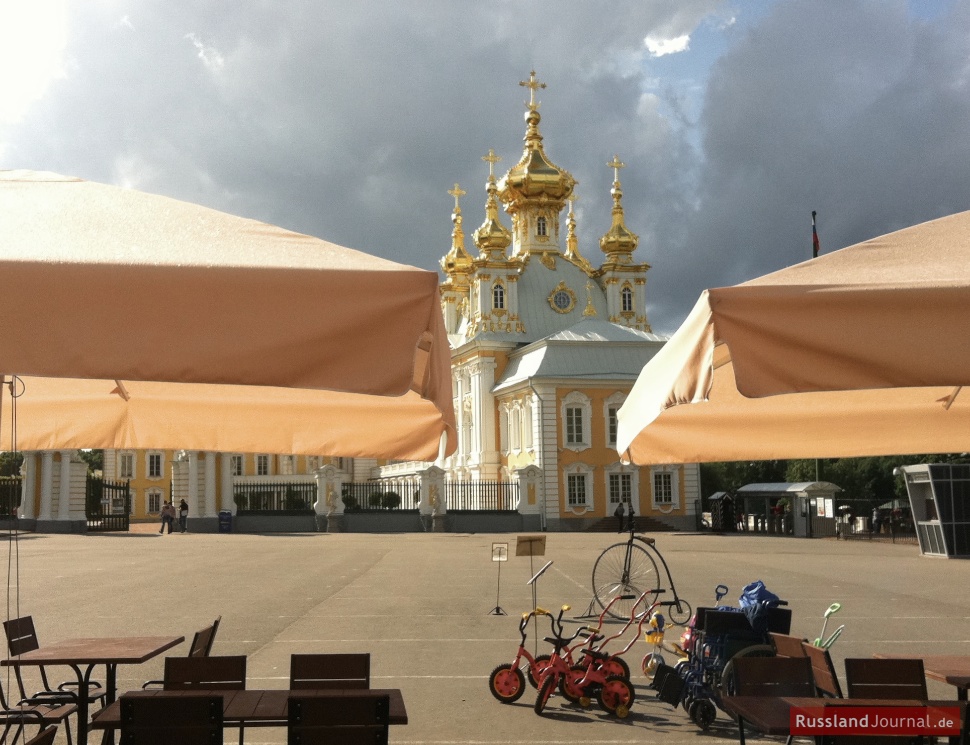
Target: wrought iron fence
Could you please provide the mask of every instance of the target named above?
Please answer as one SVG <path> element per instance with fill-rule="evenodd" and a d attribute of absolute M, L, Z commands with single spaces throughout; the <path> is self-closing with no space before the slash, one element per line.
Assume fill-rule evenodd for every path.
<path fill-rule="evenodd" d="M 917 543 L 916 528 L 906 500 L 894 500 L 880 504 L 879 501 L 854 499 L 837 499 L 834 520 L 834 535 L 840 539 L 855 539 L 889 541 L 896 543 Z M 816 522 L 823 518 L 813 517 L 813 530 Z M 874 509 L 878 514 L 878 521 L 874 520 Z"/>
<path fill-rule="evenodd" d="M 445 483 L 446 506 L 448 511 L 508 511 L 515 510 L 517 506 L 519 495 L 518 483 L 514 482 L 488 481 L 454 481 Z"/>
<path fill-rule="evenodd" d="M 22 498 L 22 478 L 15 476 L 0 477 L 0 518 L 8 517 L 16 513 L 16 510 L 20 507 Z"/>
<path fill-rule="evenodd" d="M 238 515 L 261 515 L 269 513 L 284 515 L 300 515 L 313 513 L 313 505 L 317 498 L 317 487 L 315 482 L 298 482 L 294 483 L 238 483 L 233 485 L 233 493 Z"/>
<path fill-rule="evenodd" d="M 343 484 L 341 496 L 345 512 L 411 511 L 418 509 L 420 498 L 419 485 L 414 483 L 375 480 L 366 482 L 352 482 Z"/>
<path fill-rule="evenodd" d="M 131 506 L 130 481 L 121 481 L 113 482 L 88 475 L 86 480 L 85 511 L 88 532 L 125 532 L 129 530 Z"/>

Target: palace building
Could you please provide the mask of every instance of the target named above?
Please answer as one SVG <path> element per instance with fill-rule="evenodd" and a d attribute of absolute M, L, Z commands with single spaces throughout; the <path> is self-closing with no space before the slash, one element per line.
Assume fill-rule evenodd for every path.
<path fill-rule="evenodd" d="M 453 394 L 459 441 L 456 453 L 436 463 L 409 463 L 299 455 L 161 451 L 105 451 L 104 479 L 130 482 L 132 519 L 155 519 L 164 500 L 188 500 L 191 526 L 212 530 L 220 511 L 257 513 L 273 500 L 280 515 L 311 511 L 319 518 L 367 507 L 351 488 L 367 483 L 394 485 L 379 492 L 384 500 L 391 491 L 395 501 L 380 507 L 410 511 L 419 530 L 416 515 L 441 517 L 449 486 L 515 485 L 515 498 L 498 508 L 523 518 L 510 529 L 583 530 L 601 523 L 612 526 L 617 503 L 632 505 L 642 529 L 694 528 L 700 499 L 698 464 L 635 466 L 622 464 L 615 448 L 618 411 L 642 368 L 667 340 L 651 331 L 646 312 L 648 264 L 636 259 L 639 238 L 626 224 L 620 173 L 624 165 L 616 155 L 604 166 L 613 170 L 611 225 L 595 246 L 582 246 L 573 205 L 578 185 L 576 179 L 547 156 L 540 129 L 538 90 L 544 88 L 534 73 L 522 84 L 531 91 L 525 114 L 526 130 L 521 158 L 499 178 L 495 173 L 499 159 L 492 150 L 484 156 L 484 214 L 481 224 L 467 238 L 461 199 L 469 195 L 456 184 L 449 192 L 454 201 L 450 246 L 442 259 L 441 306 L 452 349 Z M 44 523 L 78 513 L 84 499 L 68 496 L 68 484 L 83 467 L 67 450 L 56 454 L 26 454 L 24 478 L 27 513 Z M 448 523 L 451 529 L 495 529 L 481 514 L 478 522 Z"/>

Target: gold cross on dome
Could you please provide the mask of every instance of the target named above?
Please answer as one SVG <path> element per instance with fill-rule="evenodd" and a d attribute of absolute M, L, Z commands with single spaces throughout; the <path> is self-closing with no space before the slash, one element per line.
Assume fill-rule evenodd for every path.
<path fill-rule="evenodd" d="M 494 176 L 494 164 L 501 161 L 501 157 L 496 155 L 493 149 L 490 149 L 486 156 L 482 156 L 482 160 L 489 163 L 489 176 L 492 177 Z"/>
<path fill-rule="evenodd" d="M 538 105 L 535 100 L 535 96 L 536 90 L 546 88 L 546 84 L 538 82 L 536 78 L 536 73 L 533 69 L 530 73 L 530 79 L 528 82 L 520 81 L 519 85 L 530 89 L 530 101 L 528 105 L 531 111 L 538 108 Z"/>
<path fill-rule="evenodd" d="M 614 155 L 613 160 L 607 164 L 607 166 L 614 169 L 614 180 L 619 182 L 619 169 L 626 167 L 625 164 L 620 161 L 618 155 Z"/>
<path fill-rule="evenodd" d="M 447 192 L 455 198 L 455 205 L 456 211 L 459 207 L 459 198 L 467 193 L 461 189 L 458 183 L 456 183 L 453 189 Z"/>

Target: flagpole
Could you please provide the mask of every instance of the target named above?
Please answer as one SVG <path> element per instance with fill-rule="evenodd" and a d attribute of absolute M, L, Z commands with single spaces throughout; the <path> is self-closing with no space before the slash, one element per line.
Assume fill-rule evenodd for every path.
<path fill-rule="evenodd" d="M 817 213 L 814 209 L 811 214 L 812 218 L 812 245 L 813 259 L 818 257 L 820 246 L 816 228 L 816 217 Z M 819 459 L 815 459 L 815 480 L 817 484 L 820 479 L 820 463 Z"/>

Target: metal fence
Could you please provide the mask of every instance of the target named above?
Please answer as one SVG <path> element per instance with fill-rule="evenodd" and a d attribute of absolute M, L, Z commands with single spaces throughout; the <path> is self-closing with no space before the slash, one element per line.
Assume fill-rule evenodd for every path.
<path fill-rule="evenodd" d="M 417 510 L 420 499 L 420 490 L 418 484 L 407 482 L 385 481 L 352 482 L 343 484 L 341 496 L 345 512 L 411 511 Z"/>
<path fill-rule="evenodd" d="M 297 482 L 293 483 L 238 483 L 233 485 L 234 500 L 237 507 L 237 515 L 263 515 L 269 513 L 284 515 L 296 515 L 313 514 L 313 506 L 317 498 L 317 487 L 315 482 Z"/>
<path fill-rule="evenodd" d="M 834 523 L 832 533 L 837 539 L 854 540 L 871 540 L 888 541 L 894 543 L 918 543 L 916 529 L 906 501 L 902 500 L 882 504 L 873 500 L 858 500 L 836 499 L 837 504 L 836 513 L 829 521 Z M 879 518 L 877 522 L 873 520 L 873 509 L 878 512 Z M 813 529 L 816 521 L 824 518 L 813 518 Z"/>
<path fill-rule="evenodd" d="M 0 518 L 4 518 L 13 515 L 20 506 L 22 497 L 22 478 L 15 476 L 8 477 L 0 477 Z"/>
<path fill-rule="evenodd" d="M 519 485 L 515 482 L 487 481 L 473 481 L 469 482 L 453 481 L 445 484 L 446 506 L 448 511 L 511 511 L 516 509 L 519 497 Z"/>

